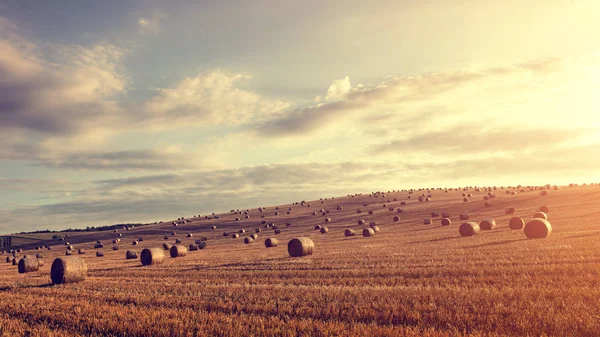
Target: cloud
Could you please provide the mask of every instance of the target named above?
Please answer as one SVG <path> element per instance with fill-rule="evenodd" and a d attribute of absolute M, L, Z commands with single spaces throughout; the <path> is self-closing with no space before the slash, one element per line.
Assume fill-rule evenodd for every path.
<path fill-rule="evenodd" d="M 158 9 L 154 9 L 149 16 L 145 17 L 138 17 L 137 22 L 138 32 L 143 35 L 156 35 L 162 31 L 162 23 L 166 17 L 166 14 L 162 10 Z"/>
<path fill-rule="evenodd" d="M 327 94 L 325 98 L 328 101 L 338 101 L 344 99 L 346 95 L 351 91 L 351 85 L 350 81 L 349 76 L 344 77 L 346 78 L 336 80 L 331 84 L 327 91 Z"/>

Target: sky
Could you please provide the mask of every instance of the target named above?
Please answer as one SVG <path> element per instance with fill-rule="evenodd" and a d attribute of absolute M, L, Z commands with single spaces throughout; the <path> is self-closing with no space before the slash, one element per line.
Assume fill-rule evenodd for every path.
<path fill-rule="evenodd" d="M 46 1 L 0 0 L 0 203 L 0 234 L 34 230 L 76 228 L 124 223 L 144 223 L 210 213 L 371 191 L 428 187 L 565 184 L 599 182 L 600 148 L 600 43 L 599 2 L 591 0 L 503 1 L 474 0 L 372 1 L 63 1 L 59 4 Z"/>

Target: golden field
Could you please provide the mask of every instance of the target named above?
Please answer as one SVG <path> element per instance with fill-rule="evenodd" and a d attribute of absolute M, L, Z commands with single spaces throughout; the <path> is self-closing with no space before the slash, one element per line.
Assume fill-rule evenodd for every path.
<path fill-rule="evenodd" d="M 186 215 L 193 221 L 173 227 L 171 221 L 121 231 L 119 250 L 113 251 L 111 242 L 118 232 L 79 233 L 67 239 L 77 248 L 84 248 L 88 253 L 79 256 L 87 261 L 88 279 L 79 283 L 50 285 L 50 268 L 53 259 L 66 254 L 63 242 L 49 239 L 38 244 L 52 243 L 52 250 L 26 250 L 18 255 L 42 253 L 46 262 L 39 272 L 19 274 L 16 266 L 5 262 L 6 253 L 0 258 L 0 336 L 422 336 L 600 336 L 600 187 L 590 185 L 549 190 L 547 197 L 523 187 L 509 190 L 519 192 L 513 196 L 498 188 L 491 207 L 484 206 L 485 190 L 431 190 L 431 202 L 418 202 L 417 197 L 426 191 L 415 191 L 408 200 L 408 191 L 385 193 L 385 197 L 366 194 L 307 201 L 311 206 L 295 204 L 279 205 L 280 215 L 274 215 L 275 206 L 268 207 L 261 213 L 254 207 L 246 220 L 243 214 L 221 213 L 218 219 L 207 220 Z M 180 239 L 185 246 L 204 236 L 208 238 L 208 247 L 179 258 L 167 258 L 163 264 L 142 267 L 139 260 L 125 260 L 127 249 L 138 251 Z M 522 231 L 509 230 L 507 222 L 513 216 L 520 216 L 527 222 L 542 204 L 548 207 L 553 231 L 547 239 L 526 239 Z M 494 217 L 499 227 L 472 237 L 460 237 L 458 231 L 461 212 L 468 212 L 472 222 Z M 314 240 L 316 251 L 313 255 L 296 258 L 288 257 L 287 242 L 298 235 Z M 431 226 L 423 223 L 434 212 L 450 212 L 451 226 L 440 226 L 441 217 L 433 217 Z M 371 237 L 363 237 L 360 232 L 374 220 L 382 231 Z M 93 243 L 103 239 L 105 257 L 96 257 Z M 242 243 L 257 227 L 262 229 L 256 242 L 249 244 Z M 264 240 L 270 237 L 279 238 L 279 247 L 265 249 Z M 282 232 L 276 235 L 262 224 L 262 220 L 277 225 Z M 223 230 L 233 233 L 246 228 L 239 238 L 223 237 Z M 329 232 L 323 235 L 313 228 L 316 224 L 328 226 Z M 346 228 L 356 229 L 356 237 L 344 237 Z M 504 209 L 515 206 L 515 215 L 505 215 Z M 463 202 L 462 193 L 473 193 L 468 203 Z M 137 247 L 131 244 L 140 237 L 144 239 Z M 364 219 L 368 225 L 358 226 L 358 219 Z M 329 210 L 329 214 L 322 216 L 319 209 Z M 397 214 L 401 221 L 392 221 Z"/>

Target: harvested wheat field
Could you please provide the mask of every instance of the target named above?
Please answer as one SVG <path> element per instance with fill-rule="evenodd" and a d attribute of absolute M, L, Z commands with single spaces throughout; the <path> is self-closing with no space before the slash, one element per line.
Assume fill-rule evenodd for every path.
<path fill-rule="evenodd" d="M 35 256 L 35 247 L 49 245 L 53 250 L 43 250 L 44 265 L 34 272 L 20 274 L 16 265 L 0 263 L 0 336 L 197 336 L 203 335 L 308 336 L 599 336 L 600 298 L 600 188 L 594 185 L 550 190 L 546 197 L 533 189 L 514 195 L 498 193 L 492 207 L 485 207 L 482 197 L 487 193 L 469 187 L 474 201 L 462 202 L 462 190 L 430 190 L 431 202 L 408 199 L 409 191 L 386 192 L 384 198 L 368 194 L 324 200 L 322 208 L 329 213 L 328 232 L 325 236 L 313 227 L 326 221 L 308 206 L 284 204 L 278 208 L 293 207 L 294 213 L 274 215 L 275 206 L 264 208 L 264 220 L 257 208 L 249 210 L 250 219 L 237 221 L 234 213 L 219 214 L 217 218 L 191 217 L 189 222 L 180 223 L 178 232 L 173 237 L 171 221 L 122 231 L 121 250 L 105 250 L 103 258 L 93 254 L 75 255 L 87 263 L 87 276 L 83 281 L 52 285 L 50 271 L 54 259 L 65 256 L 64 241 L 46 240 L 28 243 L 17 256 Z M 548 205 L 552 232 L 545 239 L 527 239 L 522 230 L 511 230 L 508 224 L 513 215 L 530 221 L 541 205 Z M 459 215 L 466 212 L 477 223 L 486 218 L 494 218 L 498 227 L 469 237 L 461 237 Z M 223 236 L 220 230 L 232 232 L 261 226 L 263 220 L 282 230 L 276 236 L 268 228 L 256 239 L 262 243 L 245 245 L 242 238 Z M 143 267 L 139 259 L 126 259 L 131 242 L 143 236 L 135 249 L 155 248 L 165 261 Z M 69 236 L 70 245 L 93 252 L 97 240 L 110 241 L 117 233 L 99 232 Z M 203 237 L 207 247 L 171 258 L 161 246 L 166 234 L 171 245 L 179 238 L 183 249 Z M 287 242 L 299 236 L 314 241 L 314 250 L 310 256 L 289 257 Z M 346 228 L 361 232 L 366 225 L 356 225 L 360 215 L 367 223 L 374 220 L 381 231 L 370 237 L 344 235 Z M 443 227 L 438 219 L 424 226 L 423 221 L 432 212 L 448 212 L 453 224 Z M 399 221 L 393 221 L 394 214 L 381 206 L 398 207 L 400 200 L 407 201 Z M 280 244 L 266 249 L 264 241 L 275 237 Z M 506 207 L 515 207 L 514 215 L 505 212 Z"/>

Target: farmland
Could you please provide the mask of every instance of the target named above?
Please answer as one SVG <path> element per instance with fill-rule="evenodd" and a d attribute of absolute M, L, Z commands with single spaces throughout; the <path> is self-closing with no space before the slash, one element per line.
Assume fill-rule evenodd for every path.
<path fill-rule="evenodd" d="M 393 192 L 375 196 L 364 194 L 307 201 L 305 205 L 285 204 L 250 210 L 248 220 L 243 214 L 225 213 L 214 219 L 184 215 L 192 221 L 173 227 L 172 221 L 114 232 L 83 232 L 66 239 L 77 249 L 84 248 L 88 253 L 79 256 L 87 261 L 89 275 L 84 282 L 59 285 L 50 285 L 50 266 L 53 259 L 65 254 L 63 242 L 46 238 L 40 245 L 51 243 L 52 250 L 33 250 L 35 241 L 21 239 L 29 245 L 19 256 L 43 253 L 46 264 L 36 273 L 18 274 L 17 267 L 5 262 L 0 263 L 0 336 L 202 336 L 206 335 L 307 336 L 599 336 L 600 329 L 600 186 L 590 185 L 549 190 L 547 197 L 527 188 L 497 189 L 489 207 L 484 204 L 485 190 L 431 190 L 431 201 L 419 202 L 416 198 L 427 191 Z M 125 260 L 125 251 L 159 246 L 180 239 L 186 247 L 200 237 L 207 237 L 207 248 L 151 266 L 141 266 L 140 260 Z M 541 205 L 548 206 L 553 231 L 547 239 L 528 240 L 522 231 L 508 229 L 508 221 L 514 215 L 528 221 Z M 471 237 L 461 237 L 458 232 L 459 214 L 465 212 L 476 222 L 492 216 L 499 227 Z M 292 259 L 287 253 L 287 241 L 300 236 L 311 238 L 317 251 L 312 255 Z M 423 224 L 433 211 L 450 213 L 451 226 L 440 226 L 441 217 L 432 217 L 432 224 Z M 360 234 L 372 220 L 381 228 L 372 238 Z M 270 236 L 280 239 L 277 247 L 265 248 L 264 240 Z M 261 230 L 255 243 L 244 244 L 243 239 L 256 231 Z M 247 231 L 238 238 L 223 236 L 223 232 L 236 233 L 240 228 Z M 261 222 L 275 224 L 282 232 L 276 235 Z M 314 225 L 326 225 L 330 232 L 323 234 L 314 229 Z M 357 236 L 344 237 L 346 228 L 356 229 Z M 113 250 L 111 241 L 120 235 L 119 250 Z M 102 240 L 105 248 L 93 249 L 95 240 Z M 515 215 L 504 214 L 507 207 L 515 207 Z M 463 202 L 463 193 L 473 193 L 468 202 Z M 96 250 L 104 251 L 105 257 L 95 257 Z M 141 237 L 143 241 L 134 247 L 131 242 Z M 367 225 L 357 225 L 358 219 L 364 219 Z M 324 217 L 319 209 L 329 211 Z"/>

